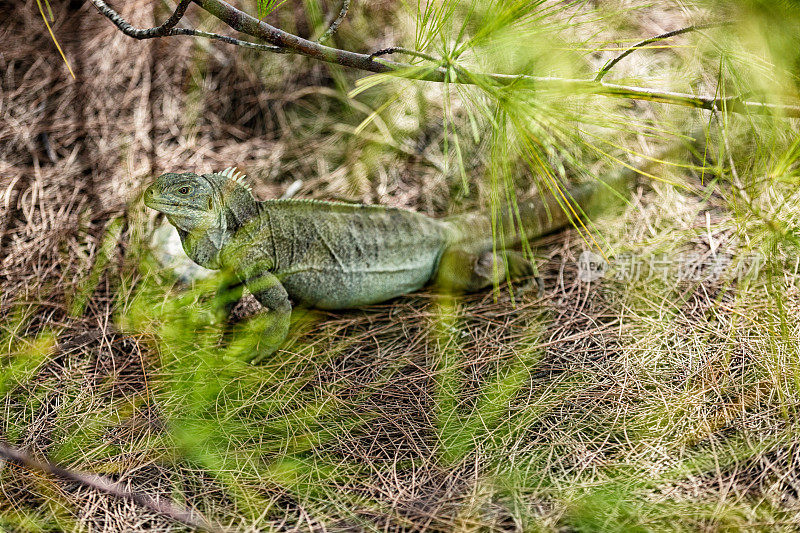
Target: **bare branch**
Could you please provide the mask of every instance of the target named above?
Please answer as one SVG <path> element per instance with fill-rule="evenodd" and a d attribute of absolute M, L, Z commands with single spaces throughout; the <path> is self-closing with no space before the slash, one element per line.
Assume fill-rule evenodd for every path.
<path fill-rule="evenodd" d="M 694 25 L 663 33 L 641 41 L 633 45 L 614 58 L 608 61 L 600 70 L 594 80 L 600 82 L 610 69 L 620 61 L 638 49 L 645 47 L 649 44 L 675 36 L 691 32 L 714 27 L 718 27 L 732 24 L 732 21 L 724 21 Z"/>
<path fill-rule="evenodd" d="M 20 450 L 0 442 L 0 459 L 21 465 L 29 469 L 43 472 L 64 479 L 75 482 L 113 497 L 132 501 L 138 504 L 173 520 L 204 531 L 214 532 L 221 531 L 221 529 L 211 525 L 208 521 L 197 513 L 185 507 L 181 507 L 170 501 L 161 501 L 143 493 L 136 493 L 129 490 L 120 483 L 99 475 L 66 469 L 49 462 L 40 462 Z"/>
<path fill-rule="evenodd" d="M 337 31 L 339 26 L 342 22 L 346 16 L 350 5 L 350 0 L 344 0 L 340 11 L 337 17 L 330 24 L 328 28 L 317 40 L 318 43 L 323 43 L 329 38 Z"/>
<path fill-rule="evenodd" d="M 773 104 L 755 101 L 747 101 L 740 97 L 721 98 L 611 84 L 593 79 L 575 79 L 487 73 L 471 73 L 457 67 L 458 80 L 451 80 L 448 69 L 442 66 L 432 66 L 423 70 L 417 65 L 377 58 L 378 53 L 369 55 L 330 47 L 308 40 L 265 23 L 234 7 L 223 0 L 191 0 L 196 4 L 235 30 L 271 44 L 271 47 L 214 34 L 202 34 L 193 30 L 173 28 L 163 35 L 200 35 L 238 45 L 264 49 L 274 52 L 296 53 L 326 62 L 375 73 L 395 73 L 399 76 L 423 81 L 440 82 L 448 81 L 466 84 L 494 84 L 503 86 L 512 85 L 539 90 L 560 90 L 566 92 L 601 95 L 611 97 L 651 101 L 706 110 L 722 109 L 730 112 L 760 114 L 782 113 L 788 117 L 800 118 L 800 105 Z M 125 34 L 138 38 L 149 38 L 155 36 L 150 30 L 136 30 L 101 0 L 91 0 L 105 16 L 109 17 Z M 430 60 L 436 59 L 419 52 L 410 54 Z M 399 48 L 389 50 L 409 52 Z"/>
<path fill-rule="evenodd" d="M 327 62 L 334 63 L 347 67 L 379 73 L 401 70 L 409 66 L 385 60 L 377 61 L 364 54 L 329 47 L 317 42 L 311 41 L 277 28 L 257 19 L 222 0 L 193 0 L 197 5 L 225 23 L 233 29 L 289 51 Z"/>

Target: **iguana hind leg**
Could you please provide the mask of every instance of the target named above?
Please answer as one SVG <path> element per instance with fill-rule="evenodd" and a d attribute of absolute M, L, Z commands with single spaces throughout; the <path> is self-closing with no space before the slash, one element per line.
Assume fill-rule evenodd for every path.
<path fill-rule="evenodd" d="M 507 250 L 496 253 L 486 251 L 478 253 L 460 249 L 445 250 L 434 278 L 433 286 L 441 290 L 454 293 L 475 292 L 490 286 L 501 280 L 534 279 L 541 292 L 541 281 L 536 274 L 536 268 L 522 253 L 512 250 Z"/>

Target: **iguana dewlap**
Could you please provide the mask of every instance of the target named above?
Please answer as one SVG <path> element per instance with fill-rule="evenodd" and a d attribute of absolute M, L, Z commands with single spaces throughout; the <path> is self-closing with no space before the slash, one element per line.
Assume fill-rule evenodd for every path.
<path fill-rule="evenodd" d="M 232 168 L 222 172 L 199 175 L 192 173 L 166 173 L 144 191 L 144 204 L 165 214 L 178 231 L 186 254 L 195 262 L 207 268 L 231 270 L 274 317 L 264 339 L 270 352 L 277 348 L 287 335 L 292 303 L 325 309 L 351 308 L 384 301 L 431 284 L 452 292 L 478 291 L 501 279 L 530 276 L 534 268 L 518 251 L 493 252 L 491 216 L 479 213 L 436 219 L 412 211 L 378 206 L 307 200 L 279 200 L 257 201 Z M 556 201 L 520 204 L 517 212 L 500 214 L 506 247 L 517 244 L 522 236 L 534 237 L 566 225 L 569 218 Z M 584 201 L 582 190 L 571 193 L 578 205 Z"/>

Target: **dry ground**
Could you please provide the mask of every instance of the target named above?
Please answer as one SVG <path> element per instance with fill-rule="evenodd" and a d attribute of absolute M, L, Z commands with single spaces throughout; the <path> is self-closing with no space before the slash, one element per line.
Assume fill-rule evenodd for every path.
<path fill-rule="evenodd" d="M 507 291 L 470 296 L 454 304 L 426 292 L 359 312 L 311 314 L 297 326 L 296 343 L 237 390 L 250 392 L 254 401 L 231 411 L 261 436 L 229 437 L 234 463 L 258 440 L 259 454 L 242 473 L 214 468 L 170 445 L 170 418 L 183 404 L 169 396 L 173 375 L 155 317 L 133 326 L 123 320 L 139 285 L 151 277 L 139 265 L 156 219 L 137 202 L 143 184 L 164 170 L 239 167 L 248 171 L 261 198 L 280 195 L 291 182 L 302 179 L 301 196 L 340 197 L 405 206 L 438 215 L 450 208 L 454 189 L 426 148 L 442 136 L 435 119 L 418 121 L 416 142 L 378 153 L 333 124 L 345 112 L 336 85 L 352 86 L 355 75 L 295 57 L 258 61 L 223 46 L 180 39 L 140 42 L 127 39 L 83 2 L 52 2 L 57 22 L 53 28 L 77 77 L 71 79 L 31 0 L 0 3 L 0 197 L 0 307 L 4 369 L 21 357 L 37 361 L 24 382 L 4 383 L 0 438 L 39 458 L 52 457 L 70 468 L 106 474 L 136 491 L 180 500 L 212 521 L 235 530 L 549 530 L 553 531 L 779 529 L 798 528 L 798 442 L 796 437 L 798 293 L 789 288 L 779 310 L 760 282 L 744 286 L 713 278 L 672 288 L 656 280 L 581 282 L 577 277 L 577 257 L 585 245 L 572 231 L 538 242 L 545 295 L 520 295 L 513 305 Z M 632 190 L 632 203 L 597 227 L 616 248 L 645 258 L 691 252 L 704 255 L 743 240 L 719 196 L 704 201 L 662 184 Z M 141 506 L 7 463 L 0 472 L 0 528 L 99 531 L 182 530 L 181 526 Z M 341 38 L 353 49 L 377 49 L 393 43 L 391 1 L 357 6 Z M 337 465 L 342 471 L 317 479 L 321 493 L 286 478 L 287 458 Z M 264 406 L 283 393 L 335 405 L 336 421 L 302 419 L 294 405 Z M 124 11 L 143 26 L 163 17 L 148 0 L 127 1 Z M 442 422 L 443 404 L 451 400 L 465 433 Z M 517 379 L 513 394 L 496 383 L 499 375 Z M 260 516 L 245 504 L 267 502 Z M 699 177 L 688 172 L 687 182 L 699 186 Z M 352 126 L 364 117 L 353 110 Z"/>

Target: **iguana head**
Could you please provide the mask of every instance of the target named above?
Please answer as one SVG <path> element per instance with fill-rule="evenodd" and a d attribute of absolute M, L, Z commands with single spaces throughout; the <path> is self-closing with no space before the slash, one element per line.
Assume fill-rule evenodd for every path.
<path fill-rule="evenodd" d="M 177 228 L 181 237 L 184 249 L 195 262 L 209 268 L 219 268 L 217 256 L 223 245 L 229 240 L 240 221 L 247 220 L 255 205 L 255 201 L 247 186 L 241 181 L 244 176 L 231 169 L 225 171 L 200 175 L 193 173 L 167 173 L 160 176 L 144 191 L 144 204 L 165 214 L 170 223 Z"/>
<path fill-rule="evenodd" d="M 173 225 L 180 229 L 189 232 L 206 229 L 218 220 L 222 202 L 208 178 L 192 173 L 166 173 L 157 178 L 144 192 L 144 204 L 165 214 Z"/>

